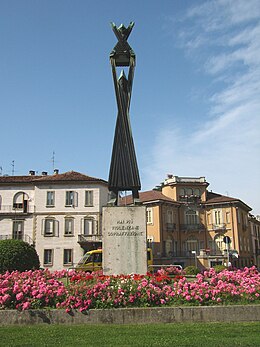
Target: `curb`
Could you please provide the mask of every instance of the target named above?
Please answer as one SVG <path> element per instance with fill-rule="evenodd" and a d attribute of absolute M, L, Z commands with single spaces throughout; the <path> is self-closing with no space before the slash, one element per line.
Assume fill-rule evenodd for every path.
<path fill-rule="evenodd" d="M 24 325 L 47 324 L 127 324 L 175 323 L 198 322 L 241 322 L 260 321 L 260 305 L 233 305 L 228 306 L 178 307 L 164 307 L 142 308 L 128 308 L 106 309 L 91 309 L 86 313 L 82 313 L 78 311 L 73 311 L 69 314 L 64 310 L 28 310 L 24 311 L 8 310 L 0 310 L 0 325 Z"/>

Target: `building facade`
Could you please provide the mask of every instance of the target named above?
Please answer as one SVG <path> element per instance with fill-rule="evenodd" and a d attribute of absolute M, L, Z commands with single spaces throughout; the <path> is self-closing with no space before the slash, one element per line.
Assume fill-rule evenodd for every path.
<path fill-rule="evenodd" d="M 183 266 L 194 265 L 207 268 L 219 264 L 232 263 L 233 266 L 240 267 L 252 265 L 255 261 L 253 254 L 251 232 L 249 221 L 249 213 L 251 208 L 239 199 L 221 195 L 208 191 L 208 184 L 204 177 L 193 178 L 169 175 L 160 188 L 161 189 L 140 193 L 140 199 L 147 208 L 147 233 L 148 243 L 153 251 L 156 264 L 179 264 Z"/>
<path fill-rule="evenodd" d="M 254 264 L 259 268 L 260 268 L 260 216 L 257 216 L 249 215 L 249 222 L 251 235 L 251 239 L 252 255 L 254 260 Z"/>
<path fill-rule="evenodd" d="M 33 170 L 28 176 L 0 176 L 0 239 L 21 239 L 34 245 L 39 256 L 42 267 L 54 270 L 71 267 L 75 265 L 86 251 L 101 246 L 102 236 L 102 207 L 107 204 L 108 198 L 107 182 L 101 179 L 95 178 L 73 171 L 60 174 L 56 170 L 54 175 L 49 175 L 45 172 L 37 176 Z"/>

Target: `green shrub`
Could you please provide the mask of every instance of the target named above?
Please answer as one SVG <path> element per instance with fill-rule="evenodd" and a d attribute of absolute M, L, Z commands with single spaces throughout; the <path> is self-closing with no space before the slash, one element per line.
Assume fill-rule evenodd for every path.
<path fill-rule="evenodd" d="M 196 275 L 201 272 L 199 270 L 197 267 L 193 266 L 187 266 L 184 270 L 185 274 L 188 275 Z"/>
<path fill-rule="evenodd" d="M 226 266 L 222 265 L 217 265 L 212 268 L 214 269 L 216 273 L 220 273 L 222 271 L 226 269 Z"/>
<path fill-rule="evenodd" d="M 12 239 L 10 240 L 0 240 L 0 273 L 3 273 L 7 271 L 12 271 L 17 270 L 22 272 L 23 271 L 34 269 L 39 269 L 40 265 L 39 258 L 37 253 L 34 247 L 23 241 L 19 240 Z"/>

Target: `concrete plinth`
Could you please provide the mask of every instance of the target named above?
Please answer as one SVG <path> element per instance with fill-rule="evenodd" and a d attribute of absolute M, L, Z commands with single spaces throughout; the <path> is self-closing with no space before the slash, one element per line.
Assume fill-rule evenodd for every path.
<path fill-rule="evenodd" d="M 116 207 L 104 207 L 103 210 L 103 271 L 105 275 L 135 274 L 147 274 L 147 248 L 146 225 L 146 207 L 142 206 L 130 206 Z"/>

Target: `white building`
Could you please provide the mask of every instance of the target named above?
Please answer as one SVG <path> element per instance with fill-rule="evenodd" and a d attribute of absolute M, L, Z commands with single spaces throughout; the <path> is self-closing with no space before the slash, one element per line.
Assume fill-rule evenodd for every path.
<path fill-rule="evenodd" d="M 108 193 L 107 182 L 101 179 L 90 177 L 80 173 L 72 171 L 60 174 L 55 170 L 55 175 L 49 175 L 45 172 L 36 176 L 34 171 L 30 171 L 29 176 L 0 176 L 0 239 L 7 239 L 11 238 L 20 239 L 35 245 L 42 267 L 47 267 L 54 270 L 70 267 L 76 264 L 86 250 L 95 248 L 101 245 L 102 222 L 102 207 L 108 203 Z"/>

